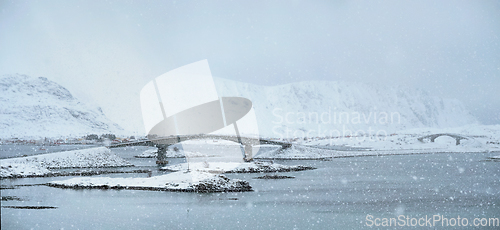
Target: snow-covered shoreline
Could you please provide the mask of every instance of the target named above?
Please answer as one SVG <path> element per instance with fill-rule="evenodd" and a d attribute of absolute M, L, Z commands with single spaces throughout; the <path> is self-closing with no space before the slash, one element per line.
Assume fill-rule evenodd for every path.
<path fill-rule="evenodd" d="M 134 156 L 136 158 L 156 158 L 158 149 L 156 148 L 150 148 L 152 149 L 148 149 L 141 153 L 141 154 Z M 184 158 L 185 156 L 185 154 L 179 151 L 168 149 L 165 155 L 168 158 Z"/>
<path fill-rule="evenodd" d="M 254 162 L 234 163 L 211 162 L 204 166 L 195 164 L 190 166 L 191 170 L 194 170 L 202 172 L 221 173 L 260 173 L 283 172 L 288 172 L 310 170 L 316 169 L 314 167 L 299 165 L 295 165 L 291 166 L 268 162 L 256 161 L 252 161 Z M 163 167 L 159 170 L 166 171 L 176 172 L 181 171 L 188 171 L 188 163 L 183 163 L 181 164 L 171 165 Z"/>
<path fill-rule="evenodd" d="M 228 178 L 221 173 L 255 173 L 286 172 L 299 171 L 315 169 L 314 167 L 304 166 L 289 166 L 267 162 L 247 162 L 243 163 L 231 162 L 212 162 L 208 163 L 191 163 L 189 171 L 187 163 L 163 167 L 163 171 L 174 171 L 170 173 L 152 177 L 140 178 L 120 178 L 98 177 L 78 177 L 66 180 L 58 181 L 54 181 L 47 184 L 49 186 L 62 188 L 85 189 L 120 189 L 143 190 L 166 191 L 191 192 L 231 192 L 252 191 L 251 187 L 247 181 Z"/>
<path fill-rule="evenodd" d="M 365 156 L 396 155 L 426 154 L 449 153 L 491 153 L 500 152 L 500 125 L 491 125 L 487 126 L 477 125 L 471 125 L 462 127 L 441 129 L 425 128 L 402 131 L 385 136 L 356 136 L 334 137 L 316 137 L 290 140 L 293 144 L 291 148 L 280 149 L 277 147 L 273 150 L 262 152 L 254 156 L 255 159 L 307 160 L 317 160 L 331 158 Z M 455 145 L 457 140 L 447 134 L 461 137 L 459 145 Z M 429 137 L 436 134 L 445 134 L 437 137 L 433 143 Z"/>
<path fill-rule="evenodd" d="M 1 167 L 0 170 L 0 178 L 30 177 L 35 176 L 45 176 L 51 173 L 50 169 L 77 168 L 92 168 L 115 167 L 133 166 L 130 162 L 126 161 L 112 153 L 108 148 L 102 147 L 95 148 L 67 151 L 24 157 L 4 159 L 0 160 Z"/>
<path fill-rule="evenodd" d="M 468 149 L 464 150 L 450 149 L 418 149 L 396 150 L 398 149 L 390 150 L 371 150 L 349 151 L 332 150 L 312 147 L 297 146 L 291 145 L 293 146 L 287 149 L 267 152 L 254 157 L 254 159 L 261 160 L 322 160 L 336 158 L 354 157 L 373 156 L 407 155 L 422 154 L 430 154 L 453 153 L 496 153 L 500 151 L 490 151 L 482 149 Z"/>
<path fill-rule="evenodd" d="M 233 192 L 252 191 L 251 187 L 247 181 L 236 179 L 230 179 L 222 175 L 216 175 L 204 172 L 197 172 L 191 173 L 178 172 L 147 178 L 129 178 L 89 177 L 81 177 L 60 181 L 54 181 L 46 184 L 49 186 L 61 188 L 84 189 L 118 189 L 141 190 L 165 191 L 186 192 L 198 192 L 202 193 L 207 192 Z M 196 179 L 196 177 L 201 179 Z"/>

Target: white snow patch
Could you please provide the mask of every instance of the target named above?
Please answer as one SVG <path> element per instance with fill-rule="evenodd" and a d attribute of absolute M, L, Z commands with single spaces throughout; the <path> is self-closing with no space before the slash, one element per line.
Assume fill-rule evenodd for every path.
<path fill-rule="evenodd" d="M 298 171 L 314 169 L 313 167 L 303 166 L 299 165 L 293 166 L 284 165 L 268 162 L 255 161 L 251 162 L 246 162 L 242 163 L 234 162 L 213 162 L 191 163 L 189 164 L 185 163 L 173 165 L 166 166 L 161 168 L 161 170 L 170 171 L 182 171 L 184 172 L 188 170 L 193 171 L 215 173 L 254 173 L 281 172 Z"/>
<path fill-rule="evenodd" d="M 205 172 L 193 172 L 187 173 L 181 172 L 172 173 L 148 178 L 120 178 L 98 177 L 81 177 L 60 181 L 54 181 L 49 183 L 48 186 L 75 188 L 105 188 L 128 189 L 151 190 L 179 191 L 198 192 L 213 192 L 236 191 L 250 191 L 251 189 L 248 182 L 236 179 L 229 179 L 222 175 L 216 175 Z"/>
<path fill-rule="evenodd" d="M 386 155 L 417 154 L 428 153 L 443 153 L 466 152 L 472 153 L 487 152 L 500 152 L 500 125 L 492 125 L 488 126 L 480 125 L 469 125 L 463 127 L 442 129 L 424 128 L 396 132 L 384 137 L 376 136 L 358 136 L 326 138 L 316 137 L 305 140 L 301 139 L 294 141 L 295 144 L 291 147 L 286 149 L 278 149 L 261 153 L 253 158 L 260 159 L 317 159 L 335 157 Z M 428 138 L 421 141 L 417 140 L 421 137 L 440 133 L 449 133 L 468 138 L 460 140 L 460 144 L 456 146 L 456 140 L 448 136 L 437 137 L 433 143 Z"/>
<path fill-rule="evenodd" d="M 470 125 L 462 127 L 441 129 L 428 128 L 414 129 L 391 133 L 386 136 L 361 136 L 339 137 L 318 137 L 305 139 L 297 139 L 289 141 L 295 143 L 290 147 L 282 150 L 280 146 L 272 146 L 270 145 L 260 146 L 260 152 L 254 151 L 254 159 L 319 159 L 339 157 L 362 156 L 395 155 L 420 154 L 433 153 L 461 153 L 500 152 L 500 125 Z M 186 146 L 191 145 L 198 148 L 193 148 L 194 152 L 187 152 L 189 157 L 198 157 L 203 161 L 205 156 L 209 165 L 215 165 L 208 161 L 215 158 L 217 151 L 211 151 L 211 154 L 206 154 L 207 150 L 212 150 L 211 145 L 207 145 L 206 141 L 200 142 L 192 142 Z M 435 139 L 435 142 L 431 142 L 429 138 L 420 141 L 418 138 L 441 133 L 448 133 L 468 138 L 460 140 L 460 144 L 456 146 L 456 140 L 448 136 L 441 136 Z M 180 169 L 169 168 L 168 170 L 176 171 Z M 186 155 L 179 151 L 180 155 Z M 227 151 L 224 147 L 222 152 Z M 221 148 L 225 145 L 221 143 Z M 220 170 L 215 168 L 211 170 Z M 170 150 L 167 155 L 171 154 Z"/>
<path fill-rule="evenodd" d="M 42 176 L 46 174 L 50 173 L 50 170 L 41 166 L 40 165 L 31 163 L 32 164 L 26 163 L 19 163 L 13 162 L 8 164 L 4 164 L 3 160 L 2 163 L 0 167 L 0 178 L 16 177 L 23 176 Z"/>
<path fill-rule="evenodd" d="M 157 150 L 159 149 L 155 148 L 150 148 L 152 149 L 148 149 L 144 151 L 140 154 L 135 156 L 137 158 L 156 158 L 157 156 Z"/>
<path fill-rule="evenodd" d="M 74 168 L 88 168 L 113 167 L 132 166 L 132 164 L 112 153 L 108 148 L 101 147 L 87 149 L 66 151 L 18 158 L 4 159 L 0 160 L 1 164 L 0 177 L 9 177 L 36 176 L 43 175 L 51 171 L 47 169 Z"/>
<path fill-rule="evenodd" d="M 180 150 L 176 151 L 172 149 L 168 149 L 166 153 L 166 157 L 169 158 L 183 158 L 187 155 L 191 157 L 206 157 L 207 155 L 199 152 L 195 152 L 183 151 Z M 138 158 L 156 158 L 158 154 L 157 151 L 159 150 L 156 148 L 152 149 L 148 149 L 143 152 L 135 157 Z"/>
<path fill-rule="evenodd" d="M 435 143 L 436 143 L 445 147 L 452 146 L 456 145 L 456 141 L 453 137 L 447 136 L 440 136 L 435 139 Z"/>

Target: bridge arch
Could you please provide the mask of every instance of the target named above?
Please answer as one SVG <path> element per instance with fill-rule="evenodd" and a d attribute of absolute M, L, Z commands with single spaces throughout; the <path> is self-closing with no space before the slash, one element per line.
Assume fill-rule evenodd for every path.
<path fill-rule="evenodd" d="M 424 142 L 424 139 L 428 139 L 432 142 L 434 142 L 436 138 L 443 136 L 448 136 L 454 138 L 456 141 L 456 145 L 459 145 L 461 140 L 469 138 L 465 137 L 456 134 L 444 133 L 438 133 L 440 134 L 435 134 L 429 135 L 422 137 L 421 137 L 417 139 L 421 142 Z"/>
<path fill-rule="evenodd" d="M 291 147 L 292 143 L 283 141 L 267 139 L 258 137 L 237 136 L 225 135 L 218 135 L 200 134 L 195 135 L 188 135 L 170 136 L 164 137 L 152 136 L 148 136 L 148 140 L 115 144 L 108 147 L 113 148 L 128 146 L 153 146 L 158 148 L 158 152 L 157 161 L 158 164 L 166 164 L 166 153 L 168 146 L 183 142 L 188 140 L 207 139 L 222 140 L 226 140 L 238 143 L 243 145 L 244 155 L 244 161 L 250 161 L 253 159 L 252 150 L 253 146 L 258 145 L 267 144 L 276 145 L 280 145 L 283 149 Z"/>
<path fill-rule="evenodd" d="M 213 140 L 225 140 L 234 142 L 242 145 L 243 159 L 246 161 L 253 161 L 253 146 L 257 145 L 266 144 L 280 145 L 283 149 L 291 146 L 291 143 L 287 142 L 265 139 L 258 137 L 237 136 L 227 135 L 218 135 L 200 134 L 195 135 L 185 135 L 162 137 L 147 137 L 158 149 L 158 153 L 157 162 L 160 164 L 164 164 L 161 162 L 166 162 L 166 153 L 168 146 L 179 143 L 189 140 L 212 139 Z"/>

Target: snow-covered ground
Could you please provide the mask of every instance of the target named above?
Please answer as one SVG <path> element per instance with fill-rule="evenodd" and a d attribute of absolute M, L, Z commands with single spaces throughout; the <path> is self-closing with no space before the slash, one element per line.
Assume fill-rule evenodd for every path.
<path fill-rule="evenodd" d="M 193 163 L 189 164 L 185 163 L 173 165 L 169 165 L 161 168 L 161 170 L 168 171 L 187 171 L 189 166 L 189 171 L 195 171 L 215 173 L 259 173 L 280 172 L 301 171 L 315 169 L 312 167 L 299 165 L 291 166 L 268 162 L 255 161 L 253 162 L 235 163 L 227 162 Z"/>
<path fill-rule="evenodd" d="M 197 192 L 216 192 L 239 191 L 250 191 L 251 188 L 248 182 L 236 179 L 230 179 L 220 174 L 225 173 L 255 173 L 284 172 L 308 170 L 314 169 L 313 167 L 303 166 L 289 166 L 264 162 L 251 162 L 247 163 L 227 162 L 212 162 L 208 163 L 193 163 L 189 164 L 189 171 L 187 163 L 168 166 L 161 168 L 166 171 L 174 171 L 171 173 L 147 178 L 120 178 L 98 177 L 78 177 L 66 180 L 49 182 L 49 186 L 68 188 L 89 188 L 153 190 L 172 191 Z"/>
<path fill-rule="evenodd" d="M 113 154 L 108 148 L 101 147 L 87 149 L 77 150 L 59 152 L 19 158 L 4 159 L 0 160 L 1 165 L 0 178 L 9 177 L 43 176 L 50 172 L 50 169 L 73 168 L 91 168 L 112 167 L 133 166 L 129 162 Z"/>
<path fill-rule="evenodd" d="M 175 146 L 182 149 L 176 152 L 171 145 L 170 151 L 179 154 L 187 154 L 187 163 L 165 166 L 162 170 L 174 172 L 158 176 L 142 178 L 77 177 L 67 180 L 51 182 L 50 186 L 69 188 L 104 188 L 179 191 L 221 192 L 226 191 L 247 191 L 251 189 L 247 181 L 231 180 L 220 174 L 227 173 L 283 172 L 307 170 L 314 168 L 302 166 L 289 166 L 267 162 L 243 162 L 239 145 L 234 142 L 206 140 L 194 140 Z M 449 152 L 492 152 L 492 159 L 500 158 L 493 152 L 500 152 L 500 126 L 484 126 L 472 125 L 457 128 L 441 129 L 416 129 L 392 133 L 385 137 L 378 136 L 364 137 L 360 136 L 325 138 L 294 139 L 291 147 L 283 149 L 278 147 L 264 146 L 256 147 L 262 150 L 254 158 L 273 159 L 317 159 L 337 157 L 414 154 Z M 26 157 L 1 160 L 1 177 L 39 176 L 49 174 L 52 168 L 112 167 L 117 166 L 126 166 L 131 164 L 113 154 L 106 147 L 62 152 Z M 436 138 L 432 143 L 429 138 L 420 139 L 426 136 L 441 133 L 448 133 L 467 138 L 460 141 L 460 145 L 456 145 L 456 140 L 447 135 Z M 151 148 L 141 155 L 155 156 L 155 148 Z M 225 156 L 229 149 L 234 157 Z M 190 149 L 190 153 L 183 150 Z"/>
<path fill-rule="evenodd" d="M 230 179 L 222 175 L 219 175 L 206 172 L 193 171 L 189 173 L 178 172 L 147 178 L 120 178 L 98 177 L 79 177 L 61 181 L 54 181 L 47 184 L 50 186 L 66 188 L 98 188 L 148 190 L 175 191 L 192 192 L 220 192 L 243 191 L 250 191 L 252 190 L 248 182 L 236 179 Z"/>
<path fill-rule="evenodd" d="M 307 145 L 327 146 L 334 145 L 353 146 L 357 147 L 368 148 L 374 150 L 398 150 L 421 149 L 446 149 L 463 151 L 478 149 L 483 149 L 483 151 L 493 150 L 500 150 L 500 125 L 490 126 L 471 125 L 455 128 L 438 129 L 428 128 L 414 129 L 391 133 L 383 136 L 361 136 L 339 137 L 324 139 L 312 138 L 309 140 L 298 142 Z M 424 139 L 424 142 L 419 141 L 418 138 L 434 134 L 443 134 L 443 133 L 459 135 L 468 139 L 461 140 L 460 145 L 456 145 L 454 138 L 447 136 L 438 137 L 435 142 L 431 142 L 427 139 Z"/>
<path fill-rule="evenodd" d="M 39 165 L 39 164 L 24 162 L 3 162 L 6 160 L 0 160 L 1 161 L 0 172 L 0 178 L 18 177 L 35 176 L 43 176 L 51 172 L 51 171 L 46 168 Z"/>
<path fill-rule="evenodd" d="M 151 148 L 146 150 L 140 154 L 135 156 L 137 158 L 156 158 L 158 154 L 157 153 L 158 148 Z M 169 158 L 181 158 L 185 157 L 185 153 L 180 151 L 176 151 L 172 149 L 168 149 L 166 153 L 166 157 Z"/>
<path fill-rule="evenodd" d="M 254 157 L 259 159 L 315 159 L 335 157 L 384 155 L 416 154 L 425 153 L 460 152 L 500 152 L 500 125 L 487 126 L 475 125 L 469 125 L 457 128 L 437 129 L 427 128 L 415 129 L 392 133 L 386 136 L 359 136 L 324 138 L 310 138 L 306 140 L 297 140 L 293 142 L 297 144 L 289 148 L 281 150 L 278 148 L 272 151 L 267 151 Z M 454 134 L 466 138 L 460 141 L 460 145 L 456 145 L 456 140 L 449 136 L 440 136 L 432 143 L 429 138 L 424 138 L 421 142 L 419 138 L 434 134 L 442 134 L 440 133 Z"/>
<path fill-rule="evenodd" d="M 217 140 L 204 139 L 200 140 L 191 140 L 185 141 L 180 144 L 175 144 L 168 147 L 166 154 L 166 158 L 183 158 L 187 156 L 192 157 L 205 157 L 216 156 L 212 153 L 207 155 L 208 152 L 213 152 L 214 149 L 222 147 L 222 151 L 227 150 L 234 150 L 235 145 L 239 149 L 239 144 L 231 141 L 223 140 Z M 151 147 L 135 157 L 138 158 L 157 158 L 157 147 Z M 219 150 L 214 152 L 220 152 Z M 192 151 L 185 150 L 187 149 Z"/>
<path fill-rule="evenodd" d="M 135 156 L 137 158 L 156 158 L 157 156 L 157 150 L 159 149 L 155 148 L 151 148 L 146 150 L 140 154 Z"/>
<path fill-rule="evenodd" d="M 438 129 L 436 128 L 425 128 L 413 129 L 391 133 L 381 136 L 361 136 L 333 137 L 329 138 L 321 137 L 287 140 L 293 143 L 292 147 L 280 150 L 280 146 L 272 146 L 266 145 L 260 146 L 261 151 L 259 153 L 257 148 L 253 151 L 255 159 L 319 159 L 337 157 L 386 155 L 417 154 L 427 153 L 478 152 L 500 152 L 500 125 L 468 125 L 463 127 Z M 214 146 L 219 145 L 237 145 L 236 143 L 225 141 L 219 143 L 215 143 L 210 140 L 199 140 L 183 143 L 183 145 L 199 146 L 195 152 L 189 152 L 190 156 L 209 157 L 204 149 L 210 149 Z M 445 135 L 439 137 L 433 142 L 428 138 L 418 139 L 434 134 L 448 134 L 457 135 L 466 138 L 461 140 L 459 145 L 456 145 L 456 140 L 452 137 Z M 187 152 L 177 151 L 170 149 L 167 153 L 167 157 L 184 157 Z M 156 157 L 156 153 L 154 149 L 145 152 L 139 156 L 146 157 Z M 171 171 L 176 166 L 169 166 Z"/>

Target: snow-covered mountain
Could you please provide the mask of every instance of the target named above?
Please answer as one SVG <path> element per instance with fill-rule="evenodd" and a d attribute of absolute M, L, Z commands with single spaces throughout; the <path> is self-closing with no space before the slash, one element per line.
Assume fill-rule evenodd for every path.
<path fill-rule="evenodd" d="M 442 128 L 454 127 L 478 123 L 460 101 L 452 99 L 445 99 L 437 97 L 426 91 L 402 87 L 390 86 L 380 86 L 361 83 L 324 81 L 308 81 L 275 86 L 261 86 L 218 78 L 214 78 L 219 96 L 240 96 L 252 100 L 256 114 L 260 135 L 269 137 L 312 136 L 339 136 L 367 134 L 389 134 L 396 131 L 423 127 Z"/>
<path fill-rule="evenodd" d="M 418 128 L 446 128 L 478 123 L 476 119 L 469 113 L 462 103 L 456 100 L 439 98 L 426 91 L 402 87 L 369 85 L 364 83 L 317 81 L 300 82 L 276 86 L 264 86 L 238 82 L 220 78 L 214 78 L 215 83 L 219 96 L 240 96 L 252 100 L 261 136 L 271 137 L 312 136 L 342 136 L 379 133 L 383 135 L 402 130 Z M 79 136 L 91 133 L 101 134 L 110 133 L 121 134 L 125 132 L 120 126 L 106 118 L 101 110 L 78 101 L 63 87 L 42 77 L 36 78 L 15 74 L 0 76 L 0 138 L 11 137 L 38 137 Z M 133 117 L 141 117 L 140 113 Z M 122 124 L 125 128 L 128 124 Z"/>
<path fill-rule="evenodd" d="M 121 134 L 125 131 L 118 125 L 106 118 L 100 108 L 95 108 L 80 102 L 75 98 L 71 94 L 67 89 L 43 77 L 36 78 L 17 74 L 5 75 L 0 77 L 0 138 L 15 137 L 56 137 L 79 136 L 92 133 L 98 134 L 109 133 Z"/>

